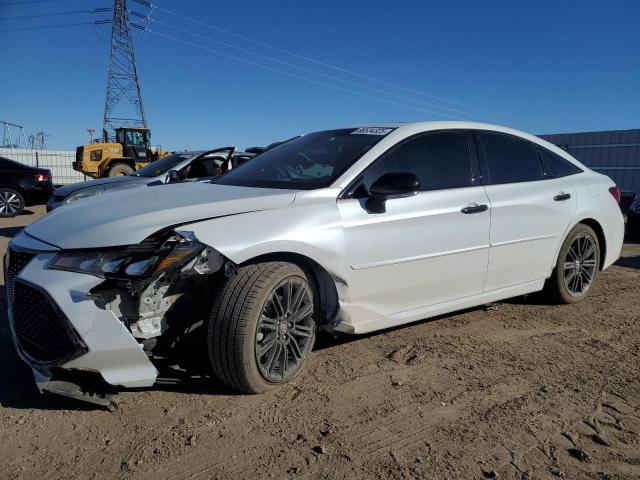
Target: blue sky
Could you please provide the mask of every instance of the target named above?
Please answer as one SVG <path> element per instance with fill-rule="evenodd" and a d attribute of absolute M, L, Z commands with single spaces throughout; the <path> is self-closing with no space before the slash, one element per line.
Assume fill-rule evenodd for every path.
<path fill-rule="evenodd" d="M 640 128 L 640 1 L 628 0 L 455 1 L 365 1 L 325 0 L 317 2 L 287 0 L 257 1 L 194 1 L 156 0 L 149 33 L 136 32 L 135 41 L 145 108 L 154 143 L 172 149 L 215 147 L 230 144 L 242 147 L 264 144 L 314 130 L 361 123 L 448 119 L 430 112 L 508 125 L 535 133 Z M 0 118 L 24 125 L 27 134 L 42 130 L 50 134 L 49 148 L 72 148 L 86 140 L 88 126 L 100 131 L 104 106 L 109 28 L 87 26 L 11 32 L 5 30 L 29 26 L 58 24 L 91 19 L 88 14 L 7 20 L 11 17 L 113 6 L 110 0 L 0 0 Z M 231 32 L 381 81 L 375 82 L 274 50 L 181 18 L 167 10 Z M 296 75 L 301 79 L 216 54 L 211 49 Z M 215 43 L 212 39 L 307 69 L 306 71 Z M 201 46 L 205 49 L 160 36 L 155 31 Z M 128 8 L 142 12 L 150 11 L 131 0 Z M 424 93 L 458 102 L 454 103 L 428 97 Z M 348 84 L 314 72 L 346 80 Z"/>

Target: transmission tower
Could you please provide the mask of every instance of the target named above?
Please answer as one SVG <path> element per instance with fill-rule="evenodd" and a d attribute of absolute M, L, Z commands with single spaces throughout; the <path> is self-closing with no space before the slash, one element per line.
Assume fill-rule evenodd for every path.
<path fill-rule="evenodd" d="M 114 0 L 110 54 L 103 128 L 103 141 L 114 137 L 115 128 L 124 126 L 133 127 L 147 127 L 132 40 L 131 25 L 128 19 L 126 0 Z"/>
<path fill-rule="evenodd" d="M 0 124 L 2 127 L 2 143 L 0 146 L 8 148 L 24 148 L 26 143 L 24 133 L 23 126 L 2 120 L 0 120 Z"/>
<path fill-rule="evenodd" d="M 28 136 L 28 145 L 30 149 L 41 150 L 47 150 L 46 138 L 51 136 L 42 131 L 33 134 Z"/>

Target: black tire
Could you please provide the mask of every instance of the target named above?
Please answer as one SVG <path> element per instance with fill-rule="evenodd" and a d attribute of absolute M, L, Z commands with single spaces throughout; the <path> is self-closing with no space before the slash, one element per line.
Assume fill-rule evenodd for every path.
<path fill-rule="evenodd" d="M 316 321 L 315 292 L 304 271 L 296 265 L 284 262 L 265 262 L 252 264 L 240 268 L 236 275 L 227 281 L 216 297 L 207 328 L 207 347 L 212 370 L 217 378 L 231 388 L 247 393 L 262 393 L 280 384 L 290 381 L 298 375 L 311 352 L 315 339 Z M 277 326 L 270 324 L 266 334 L 260 331 L 267 316 L 273 316 L 268 309 L 276 307 L 271 299 L 290 284 L 299 285 L 305 296 L 305 313 L 300 310 L 300 315 L 305 314 L 304 320 L 307 333 L 299 340 L 289 339 L 290 332 L 295 334 L 297 320 L 287 324 L 291 328 L 282 334 L 282 324 L 287 322 L 285 313 Z M 270 356 L 269 350 L 259 358 L 258 351 L 264 349 L 266 343 L 275 342 L 274 337 L 283 344 L 271 360 L 274 366 L 269 378 L 268 368 L 260 361 Z M 294 350 L 294 340 L 300 358 L 289 358 L 288 354 Z M 295 302 L 296 297 L 290 288 L 288 295 Z M 273 378 L 276 374 L 277 365 L 282 378 Z M 294 368 L 288 366 L 290 361 L 297 362 Z M 285 304 L 283 292 L 281 308 Z M 302 351 L 299 342 L 303 342 Z M 293 303 L 288 300 L 286 305 Z"/>
<path fill-rule="evenodd" d="M 545 292 L 549 299 L 555 303 L 564 304 L 569 304 L 577 302 L 586 297 L 596 281 L 600 263 L 600 247 L 598 238 L 593 229 L 584 224 L 577 224 L 569 233 L 565 239 L 560 250 L 556 264 L 551 276 L 547 281 L 545 285 Z M 589 266 L 592 261 L 595 265 L 590 276 L 590 280 L 583 291 L 572 290 L 570 287 L 572 285 L 571 280 L 576 274 L 587 277 L 587 267 L 582 266 L 574 272 L 577 267 L 570 267 L 574 270 L 566 270 L 565 265 L 575 263 L 574 257 L 570 253 L 572 246 L 579 238 L 586 238 L 593 242 L 594 249 L 593 258 L 589 260 Z"/>
<path fill-rule="evenodd" d="M 629 216 L 627 220 L 626 231 L 626 239 L 633 241 L 640 241 L 640 217 L 635 215 L 633 216 Z"/>
<path fill-rule="evenodd" d="M 135 171 L 130 165 L 123 163 L 115 163 L 109 167 L 109 177 L 126 176 L 131 174 Z"/>
<path fill-rule="evenodd" d="M 25 201 L 22 195 L 16 190 L 9 188 L 0 187 L 0 217 L 5 218 L 17 216 L 23 212 L 25 205 Z"/>

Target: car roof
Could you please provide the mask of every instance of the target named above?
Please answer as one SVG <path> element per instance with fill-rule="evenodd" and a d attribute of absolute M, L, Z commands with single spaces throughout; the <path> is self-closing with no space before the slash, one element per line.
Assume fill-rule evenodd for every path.
<path fill-rule="evenodd" d="M 193 150 L 188 151 L 176 152 L 172 153 L 175 155 L 183 155 L 196 156 L 200 155 L 215 152 L 217 149 L 221 155 L 226 150 L 219 150 L 217 147 L 216 149 L 204 150 L 197 150 L 193 151 Z M 235 149 L 234 156 L 244 156 L 255 155 L 252 153 L 243 151 Z"/>
<path fill-rule="evenodd" d="M 3 162 L 5 166 L 11 166 L 11 168 L 15 168 L 26 171 L 44 171 L 48 169 L 33 166 L 22 163 L 11 159 L 4 156 L 0 156 L 0 160 Z"/>
<path fill-rule="evenodd" d="M 404 132 L 409 131 L 416 133 L 423 131 L 460 129 L 477 130 L 483 130 L 509 134 L 523 138 L 543 146 L 557 154 L 574 162 L 577 160 L 566 152 L 555 145 L 535 135 L 509 127 L 488 123 L 465 121 L 424 121 L 422 122 L 406 122 L 384 123 L 357 125 L 350 128 L 376 127 L 387 128 L 394 128 L 394 133 L 401 134 Z"/>
<path fill-rule="evenodd" d="M 423 128 L 425 130 L 452 129 L 463 129 L 486 130 L 499 131 L 507 133 L 514 133 L 520 135 L 530 135 L 525 132 L 519 131 L 512 128 L 499 125 L 480 122 L 462 121 L 421 121 L 419 122 L 387 122 L 377 123 L 359 124 L 351 127 L 354 128 L 380 127 L 384 128 L 409 129 Z"/>
<path fill-rule="evenodd" d="M 567 152 L 545 140 L 531 134 L 508 127 L 486 123 L 465 121 L 425 121 L 423 122 L 385 122 L 355 125 L 347 128 L 370 128 L 374 127 L 394 129 L 387 133 L 384 138 L 351 166 L 333 183 L 332 187 L 345 188 L 371 161 L 379 156 L 392 146 L 405 139 L 418 134 L 441 130 L 482 130 L 513 135 L 539 145 L 565 159 L 584 170 L 589 169 Z"/>

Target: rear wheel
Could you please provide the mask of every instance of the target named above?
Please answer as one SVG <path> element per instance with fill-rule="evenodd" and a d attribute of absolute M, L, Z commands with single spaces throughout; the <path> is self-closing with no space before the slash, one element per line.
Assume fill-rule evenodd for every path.
<path fill-rule="evenodd" d="M 0 188 L 0 217 L 13 217 L 22 213 L 25 205 L 24 199 L 20 193 L 13 189 L 7 188 Z"/>
<path fill-rule="evenodd" d="M 109 177 L 126 176 L 131 174 L 135 171 L 130 165 L 123 163 L 115 163 L 110 167 L 109 172 Z"/>
<path fill-rule="evenodd" d="M 213 307 L 207 330 L 207 346 L 213 371 L 218 378 L 230 387 L 248 393 L 260 393 L 293 379 L 298 375 L 311 352 L 315 339 L 316 325 L 315 320 L 314 291 L 304 272 L 295 265 L 283 262 L 265 262 L 242 267 L 235 276 L 228 281 L 219 293 Z"/>
<path fill-rule="evenodd" d="M 588 225 L 578 224 L 571 231 L 565 240 L 559 254 L 556 266 L 551 277 L 547 282 L 546 291 L 556 303 L 574 303 L 585 297 L 595 282 L 600 264 L 600 248 L 596 234 Z"/>

